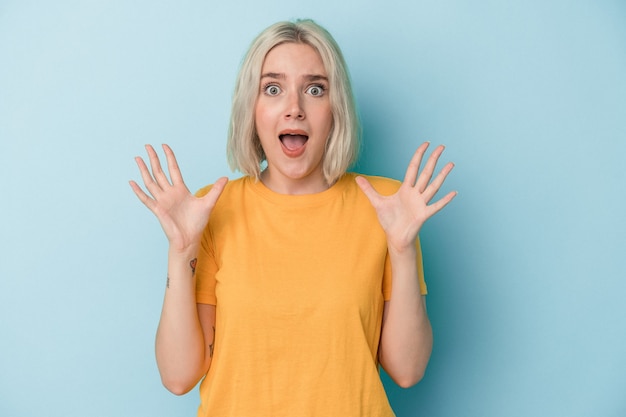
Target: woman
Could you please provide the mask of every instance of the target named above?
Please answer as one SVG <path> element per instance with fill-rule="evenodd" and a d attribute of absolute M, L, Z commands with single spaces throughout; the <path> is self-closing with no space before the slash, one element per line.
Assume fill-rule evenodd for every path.
<path fill-rule="evenodd" d="M 225 177 L 192 196 L 185 185 L 171 148 L 163 145 L 171 180 L 167 180 L 153 147 L 147 146 L 151 171 L 140 157 L 136 159 L 149 196 L 133 180 L 130 185 L 140 200 L 157 216 L 169 241 L 167 288 L 156 339 L 157 362 L 164 385 L 175 394 L 187 393 L 202 378 L 198 416 L 393 416 L 378 373 L 379 363 L 399 386 L 408 387 L 421 380 L 432 349 L 432 331 L 426 311 L 418 233 L 424 222 L 453 199 L 455 191 L 428 206 L 453 166 L 450 162 L 430 181 L 443 147 L 435 148 L 418 177 L 418 169 L 429 144 L 421 144 L 410 163 L 403 182 L 345 173 L 356 157 L 358 124 L 348 74 L 341 52 L 330 34 L 312 21 L 280 22 L 266 29 L 253 42 L 243 62 L 235 89 L 228 144 L 230 166 L 246 175 L 229 183 Z"/>

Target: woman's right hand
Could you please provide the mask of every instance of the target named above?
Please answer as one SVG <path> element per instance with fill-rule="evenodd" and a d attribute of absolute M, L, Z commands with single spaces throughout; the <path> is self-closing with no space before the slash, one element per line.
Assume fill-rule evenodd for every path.
<path fill-rule="evenodd" d="M 225 176 L 220 178 L 205 196 L 198 198 L 190 193 L 184 182 L 174 154 L 169 146 L 163 144 L 171 183 L 162 169 L 158 156 L 151 145 L 145 145 L 149 157 L 151 172 L 141 157 L 135 158 L 139 168 L 144 184 L 150 195 L 146 194 L 135 181 L 130 181 L 130 186 L 139 199 L 158 219 L 165 233 L 170 244 L 170 249 L 177 251 L 183 251 L 198 243 L 208 220 L 209 216 L 228 180 Z"/>

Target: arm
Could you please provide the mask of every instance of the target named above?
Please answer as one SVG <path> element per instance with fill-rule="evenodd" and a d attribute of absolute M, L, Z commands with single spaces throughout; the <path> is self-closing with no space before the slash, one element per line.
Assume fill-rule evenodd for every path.
<path fill-rule="evenodd" d="M 182 252 L 175 252 L 170 249 L 168 259 L 168 277 L 162 311 L 156 336 L 156 358 L 163 385 L 174 394 L 181 395 L 191 390 L 208 370 L 211 363 L 214 339 L 215 319 L 215 306 L 204 304 L 196 304 L 195 289 L 195 278 L 191 264 L 195 257 L 197 250 L 192 249 Z"/>
<path fill-rule="evenodd" d="M 404 180 L 396 194 L 386 197 L 377 193 L 365 178 L 357 176 L 357 182 L 376 210 L 380 224 L 386 234 L 388 250 L 392 267 L 393 281 L 391 298 L 384 307 L 379 356 L 380 363 L 394 381 L 402 387 L 409 387 L 419 382 L 425 370 L 431 353 L 433 340 L 430 322 L 427 315 L 424 297 L 420 294 L 417 269 L 416 241 L 420 230 L 425 221 L 445 206 L 456 196 L 456 192 L 451 192 L 432 204 L 428 204 L 442 185 L 446 177 L 453 168 L 453 164 L 448 163 L 436 177 L 431 181 L 437 161 L 443 150 L 442 146 L 437 147 L 428 160 L 422 173 L 418 176 L 419 167 L 429 143 L 424 143 L 417 150 L 410 163 Z"/>
<path fill-rule="evenodd" d="M 151 173 L 141 158 L 136 159 L 143 181 L 150 195 L 146 194 L 133 180 L 129 183 L 137 196 L 157 217 L 169 241 L 167 286 L 156 338 L 156 357 L 163 384 L 175 394 L 183 394 L 192 389 L 210 366 L 214 334 L 215 318 L 215 306 L 196 304 L 195 293 L 195 261 L 202 233 L 206 225 L 211 211 L 225 186 L 227 179 L 223 178 L 217 181 L 207 195 L 201 198 L 194 197 L 185 186 L 173 152 L 168 146 L 164 146 L 171 182 L 163 171 L 156 153 L 150 145 L 146 147 L 150 159 Z"/>
<path fill-rule="evenodd" d="M 399 386 L 407 388 L 419 382 L 423 376 L 431 354 L 433 342 L 432 328 L 427 314 L 425 297 L 420 294 L 415 257 L 414 253 L 394 255 L 390 254 L 393 274 L 393 282 L 391 298 L 384 304 L 383 320 L 379 352 L 379 362 L 390 376 Z"/>

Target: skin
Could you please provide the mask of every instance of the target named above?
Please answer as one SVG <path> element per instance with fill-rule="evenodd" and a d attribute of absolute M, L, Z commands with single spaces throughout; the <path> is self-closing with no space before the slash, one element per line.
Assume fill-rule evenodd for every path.
<path fill-rule="evenodd" d="M 390 301 L 385 302 L 379 352 L 379 362 L 392 379 L 401 387 L 409 387 L 420 381 L 423 376 L 431 354 L 433 341 L 432 330 L 426 309 L 425 297 L 421 296 L 418 282 L 416 242 L 420 230 L 425 221 L 444 207 L 456 196 L 456 192 L 451 192 L 439 200 L 429 205 L 454 165 L 447 163 L 437 176 L 431 181 L 435 167 L 444 147 L 439 145 L 429 157 L 422 173 L 418 175 L 419 168 L 429 143 L 424 143 L 416 151 L 410 163 L 401 186 L 396 194 L 386 197 L 377 193 L 365 178 L 357 176 L 356 181 L 377 212 L 379 222 L 386 234 L 388 248 L 393 274 L 393 283 Z"/>
<path fill-rule="evenodd" d="M 324 151 L 332 126 L 333 117 L 328 92 L 328 81 L 326 71 L 319 54 L 311 47 L 305 44 L 286 43 L 274 47 L 267 55 L 263 64 L 260 90 L 255 109 L 255 125 L 262 146 L 267 158 L 268 166 L 261 175 L 261 179 L 266 186 L 274 191 L 284 194 L 300 194 L 320 192 L 328 188 L 322 169 Z M 282 132 L 299 132 L 308 135 L 303 154 L 294 157 L 286 153 L 279 137 Z"/>
<path fill-rule="evenodd" d="M 168 165 L 171 183 L 162 170 L 156 151 L 148 144 L 146 148 L 150 161 L 151 171 L 140 157 L 136 159 L 144 184 L 150 195 L 146 194 L 134 180 L 129 183 L 137 196 L 157 217 L 169 241 L 167 283 L 161 315 L 156 337 L 156 358 L 163 385 L 174 394 L 181 395 L 191 390 L 208 370 L 211 363 L 215 330 L 215 306 L 195 303 L 195 278 L 193 262 L 196 258 L 202 233 L 211 211 L 227 182 L 227 178 L 220 178 L 214 185 L 209 193 L 201 198 L 197 198 L 190 193 L 183 180 L 173 152 L 167 145 L 162 145 Z"/>
<path fill-rule="evenodd" d="M 213 209 L 227 182 L 227 178 L 219 178 L 206 196 L 198 199 L 190 193 L 184 182 L 173 152 L 167 145 L 163 145 L 171 182 L 167 177 L 152 146 L 146 145 L 150 169 L 140 156 L 136 159 L 147 193 L 134 181 L 130 181 L 130 186 L 139 199 L 158 219 L 169 241 L 167 286 L 156 338 L 156 357 L 163 384 L 172 392 L 181 395 L 191 390 L 208 370 L 211 364 L 215 331 L 215 306 L 195 303 L 195 260 L 203 230 Z M 386 236 L 391 265 L 394 273 L 391 300 L 385 303 L 379 354 L 379 362 L 399 386 L 408 387 L 418 382 L 423 375 L 432 349 L 432 332 L 424 300 L 419 291 L 415 243 L 423 223 L 448 204 L 457 193 L 453 192 L 430 204 L 454 165 L 449 163 L 433 178 L 434 169 L 444 148 L 440 145 L 432 152 L 420 174 L 419 168 L 429 144 L 425 143 L 418 148 L 411 161 L 400 189 L 393 196 L 380 196 L 364 177 L 357 177 L 356 181 L 375 209 Z M 325 69 L 317 52 L 307 45 L 283 44 L 272 49 L 266 57 L 255 113 L 256 126 L 269 164 L 261 178 L 265 185 L 276 192 L 288 194 L 304 194 L 320 192 L 328 188 L 322 172 L 324 149 L 332 124 Z M 289 129 L 307 133 L 306 148 L 295 157 L 282 149 L 279 134 Z"/>

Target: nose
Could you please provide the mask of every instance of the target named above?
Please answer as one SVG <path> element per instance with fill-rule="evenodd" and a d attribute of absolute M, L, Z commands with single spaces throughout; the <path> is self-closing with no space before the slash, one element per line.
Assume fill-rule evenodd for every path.
<path fill-rule="evenodd" d="M 295 91 L 288 95 L 286 106 L 285 117 L 288 119 L 297 119 L 301 120 L 305 118 L 304 107 L 302 101 L 302 95 Z"/>

